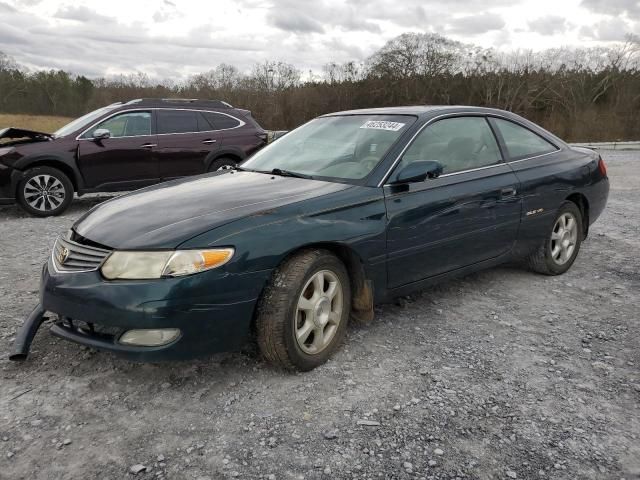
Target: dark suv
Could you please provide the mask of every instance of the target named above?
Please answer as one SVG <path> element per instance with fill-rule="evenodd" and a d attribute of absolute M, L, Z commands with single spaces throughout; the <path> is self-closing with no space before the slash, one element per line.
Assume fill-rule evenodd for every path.
<path fill-rule="evenodd" d="M 36 216 L 50 216 L 62 213 L 72 201 L 74 191 L 81 195 L 86 193 L 131 190 L 171 179 L 233 167 L 267 143 L 267 134 L 251 116 L 249 111 L 235 108 L 223 101 L 178 99 L 138 99 L 123 103 L 119 102 L 86 114 L 51 134 L 15 128 L 0 129 L 0 204 L 10 204 L 17 200 L 26 211 Z"/>

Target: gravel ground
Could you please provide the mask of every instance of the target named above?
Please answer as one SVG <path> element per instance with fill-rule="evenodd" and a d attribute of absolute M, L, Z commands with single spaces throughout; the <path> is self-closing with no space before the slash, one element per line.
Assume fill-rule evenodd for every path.
<path fill-rule="evenodd" d="M 350 326 L 346 344 L 330 362 L 310 373 L 294 375 L 272 369 L 250 351 L 177 364 L 138 365 L 58 340 L 41 328 L 28 362 L 17 365 L 6 360 L 17 329 L 37 299 L 39 270 L 56 236 L 101 198 L 80 199 L 62 218 L 31 219 L 14 207 L 0 208 L 0 479 L 15 479 L 224 478 L 305 479 L 346 478 L 513 479 L 640 478 L 640 357 L 638 348 L 640 307 L 640 153 L 606 153 L 612 185 L 608 209 L 594 226 L 572 270 L 561 277 L 548 278 L 514 268 L 498 268 L 444 284 L 377 309 L 377 320 L 367 327 Z"/>

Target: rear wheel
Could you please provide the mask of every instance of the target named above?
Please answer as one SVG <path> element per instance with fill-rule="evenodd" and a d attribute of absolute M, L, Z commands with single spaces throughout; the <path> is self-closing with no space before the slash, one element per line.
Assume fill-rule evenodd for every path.
<path fill-rule="evenodd" d="M 209 172 L 225 170 L 230 170 L 234 168 L 237 164 L 237 162 L 231 158 L 227 157 L 223 157 L 217 159 L 212 162 L 209 168 Z"/>
<path fill-rule="evenodd" d="M 256 322 L 258 344 L 262 353 L 270 362 L 285 368 L 308 371 L 326 362 L 343 340 L 348 322 L 351 302 L 351 294 L 348 273 L 340 260 L 327 250 L 306 250 L 289 258 L 278 268 L 266 289 L 259 304 Z"/>
<path fill-rule="evenodd" d="M 43 217 L 59 215 L 68 208 L 73 198 L 74 189 L 71 180 L 60 170 L 50 167 L 36 167 L 27 171 L 24 177 L 18 186 L 17 194 L 17 198 L 21 206 L 29 213 L 33 215 Z"/>
<path fill-rule="evenodd" d="M 527 259 L 529 267 L 534 271 L 548 275 L 557 275 L 565 273 L 573 264 L 579 251 L 583 235 L 582 215 L 580 209 L 572 202 L 567 201 L 562 204 L 544 241 Z"/>

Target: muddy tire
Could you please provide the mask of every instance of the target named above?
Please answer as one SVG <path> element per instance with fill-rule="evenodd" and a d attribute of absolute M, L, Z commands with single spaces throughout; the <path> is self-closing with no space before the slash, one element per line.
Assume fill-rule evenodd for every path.
<path fill-rule="evenodd" d="M 559 275 L 568 271 L 577 257 L 583 238 L 583 220 L 581 212 L 577 205 L 572 202 L 566 201 L 560 207 L 544 240 L 536 250 L 530 254 L 526 261 L 529 268 L 536 272 L 547 275 Z"/>
<path fill-rule="evenodd" d="M 343 263 L 329 251 L 318 249 L 300 251 L 286 259 L 274 273 L 260 300 L 257 313 L 256 326 L 258 345 L 264 357 L 273 364 L 291 370 L 308 371 L 326 362 L 339 346 L 345 335 L 350 313 L 351 293 L 348 273 Z"/>

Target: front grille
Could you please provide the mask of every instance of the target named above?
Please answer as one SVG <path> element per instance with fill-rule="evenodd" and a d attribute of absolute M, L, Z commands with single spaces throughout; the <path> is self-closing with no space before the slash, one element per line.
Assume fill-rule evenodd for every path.
<path fill-rule="evenodd" d="M 110 250 L 80 244 L 71 240 L 68 235 L 58 237 L 54 246 L 52 254 L 52 259 L 56 270 L 63 272 L 93 271 L 98 269 L 106 258 L 111 252 Z"/>

